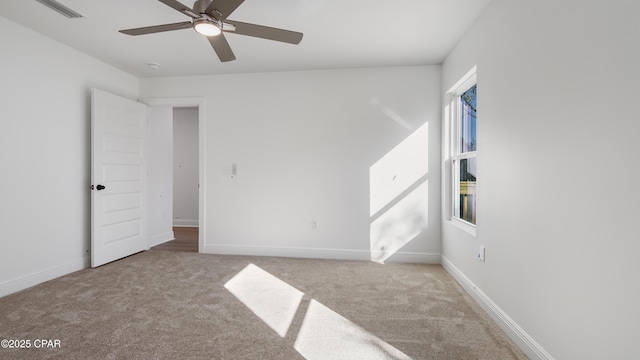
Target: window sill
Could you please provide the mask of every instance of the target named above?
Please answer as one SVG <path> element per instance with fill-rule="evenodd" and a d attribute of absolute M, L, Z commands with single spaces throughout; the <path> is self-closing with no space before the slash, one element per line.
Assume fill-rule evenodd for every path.
<path fill-rule="evenodd" d="M 467 222 L 457 218 L 451 218 L 449 222 L 453 225 L 457 227 L 471 235 L 475 237 L 476 235 L 476 226 L 473 225 Z"/>

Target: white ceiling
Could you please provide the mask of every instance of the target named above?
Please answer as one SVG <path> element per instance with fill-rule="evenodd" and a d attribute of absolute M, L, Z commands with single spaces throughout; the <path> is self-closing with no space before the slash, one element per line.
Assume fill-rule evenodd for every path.
<path fill-rule="evenodd" d="M 190 18 L 156 0 L 58 0 L 63 4 L 83 15 L 82 19 L 69 19 L 33 0 L 1 0 L 0 15 L 139 77 L 177 76 L 362 67 L 440 64 L 491 0 L 246 0 L 228 19 L 297 31 L 305 34 L 299 46 L 233 34 L 225 35 L 238 60 L 225 63 L 220 62 L 206 39 L 190 29 L 139 36 L 127 36 L 117 30 L 185 21 Z M 160 63 L 160 71 L 148 68 L 147 63 Z M 192 7 L 192 1 L 185 0 L 184 4 Z"/>

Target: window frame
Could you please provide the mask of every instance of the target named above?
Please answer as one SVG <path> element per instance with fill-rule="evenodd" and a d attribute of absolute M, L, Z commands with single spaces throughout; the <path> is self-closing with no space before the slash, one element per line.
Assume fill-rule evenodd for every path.
<path fill-rule="evenodd" d="M 477 86 L 477 81 L 476 66 L 448 91 L 449 96 L 450 122 L 451 126 L 450 133 L 450 164 L 451 168 L 450 177 L 451 188 L 450 211 L 450 220 L 474 236 L 477 224 L 477 219 L 475 224 L 464 219 L 459 216 L 460 178 L 460 161 L 465 160 L 476 159 L 476 167 L 477 165 L 477 143 L 475 151 L 462 152 L 462 146 L 461 142 L 462 136 L 461 95 L 474 86 Z M 477 137 L 477 127 L 476 129 L 476 139 Z"/>

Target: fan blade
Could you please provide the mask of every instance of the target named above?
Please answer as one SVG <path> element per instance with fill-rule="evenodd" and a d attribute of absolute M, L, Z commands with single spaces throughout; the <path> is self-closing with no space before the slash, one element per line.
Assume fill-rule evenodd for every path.
<path fill-rule="evenodd" d="M 199 14 L 195 12 L 189 7 L 175 0 L 158 0 L 161 2 L 168 6 L 169 6 L 182 13 L 193 18 L 199 18 Z"/>
<path fill-rule="evenodd" d="M 206 7 L 205 13 L 219 20 L 223 21 L 245 1 L 243 0 L 213 0 L 207 8 Z M 219 12 L 219 14 L 210 14 L 213 12 Z"/>
<path fill-rule="evenodd" d="M 142 35 L 154 33 L 170 31 L 184 29 L 193 27 L 193 24 L 189 21 L 183 22 L 177 23 L 167 24 L 145 27 L 129 29 L 118 31 L 124 34 L 136 36 L 137 35 Z"/>
<path fill-rule="evenodd" d="M 207 37 L 211 45 L 221 61 L 224 62 L 235 60 L 236 58 L 229 44 L 222 33 L 216 36 Z"/>
<path fill-rule="evenodd" d="M 302 39 L 303 35 L 302 33 L 281 29 L 259 25 L 234 21 L 226 21 L 224 22 L 234 26 L 236 30 L 227 30 L 230 32 L 255 37 L 288 43 L 295 44 L 299 44 Z"/>

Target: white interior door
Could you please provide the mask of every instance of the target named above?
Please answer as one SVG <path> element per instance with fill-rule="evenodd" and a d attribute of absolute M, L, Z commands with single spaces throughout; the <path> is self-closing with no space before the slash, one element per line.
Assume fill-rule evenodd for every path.
<path fill-rule="evenodd" d="M 141 251 L 148 249 L 146 216 L 147 192 L 147 164 L 146 151 L 147 107 L 143 104 L 92 88 L 92 194 L 91 198 L 92 220 L 91 266 L 96 267 Z"/>

